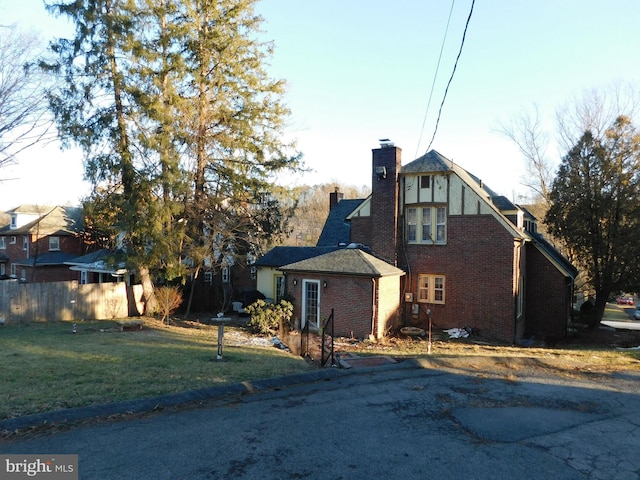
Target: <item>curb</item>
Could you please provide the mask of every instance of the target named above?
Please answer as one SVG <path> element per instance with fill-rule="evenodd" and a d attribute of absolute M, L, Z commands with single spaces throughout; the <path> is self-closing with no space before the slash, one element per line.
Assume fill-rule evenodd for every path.
<path fill-rule="evenodd" d="M 271 378 L 254 380 L 178 393 L 104 404 L 53 411 L 13 418 L 0 421 L 0 437 L 9 432 L 46 425 L 60 424 L 77 421 L 102 418 L 117 415 L 127 415 L 150 412 L 159 409 L 179 406 L 193 402 L 220 399 L 234 395 L 247 395 L 299 385 L 320 382 L 342 377 L 388 370 L 425 368 L 420 361 L 413 359 L 407 359 L 397 363 L 353 369 L 346 369 L 328 368 L 314 371 Z"/>

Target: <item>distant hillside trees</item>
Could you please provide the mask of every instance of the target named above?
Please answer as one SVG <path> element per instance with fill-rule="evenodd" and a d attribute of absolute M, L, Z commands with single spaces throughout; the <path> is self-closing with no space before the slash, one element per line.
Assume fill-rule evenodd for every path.
<path fill-rule="evenodd" d="M 338 181 L 316 185 L 296 187 L 295 195 L 298 200 L 294 215 L 290 221 L 290 234 L 282 243 L 286 245 L 315 246 L 320 235 L 329 211 L 330 192 L 334 192 L 336 188 L 343 194 L 345 199 L 366 198 L 370 193 L 370 188 L 366 186 L 359 187 L 342 183 Z"/>

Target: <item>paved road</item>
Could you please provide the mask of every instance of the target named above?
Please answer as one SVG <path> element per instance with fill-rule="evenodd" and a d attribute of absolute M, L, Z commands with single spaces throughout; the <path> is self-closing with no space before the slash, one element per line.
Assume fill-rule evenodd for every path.
<path fill-rule="evenodd" d="M 482 372 L 474 371 L 454 373 L 420 367 L 420 363 L 407 361 L 395 366 L 364 369 L 356 373 L 250 395 L 238 395 L 211 401 L 204 407 L 180 411 L 166 411 L 134 419 L 74 429 L 37 438 L 0 442 L 0 453 L 79 454 L 80 479 L 413 479 L 596 479 L 637 480 L 640 476 L 640 375 L 628 374 L 577 382 L 539 379 L 489 378 Z"/>

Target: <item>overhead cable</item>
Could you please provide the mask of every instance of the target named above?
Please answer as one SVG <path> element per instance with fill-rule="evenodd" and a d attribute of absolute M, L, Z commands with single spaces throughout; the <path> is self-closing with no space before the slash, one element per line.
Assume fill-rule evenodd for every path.
<path fill-rule="evenodd" d="M 467 31 L 474 8 L 475 0 L 472 0 L 472 2 L 470 10 L 465 26 L 459 51 L 450 77 L 445 90 L 441 104 L 439 110 L 433 135 L 428 147 L 427 148 L 427 152 L 429 151 L 434 140 L 437 132 L 441 116 L 442 111 L 447 94 L 457 68 L 458 62 L 460 58 L 465 41 Z"/>
<path fill-rule="evenodd" d="M 452 2 L 446 27 L 444 34 L 438 59 L 427 104 L 420 133 L 415 155 L 414 158 L 417 158 L 426 122 L 426 121 L 430 106 L 437 77 L 445 43 L 455 3 L 455 0 L 452 0 Z"/>

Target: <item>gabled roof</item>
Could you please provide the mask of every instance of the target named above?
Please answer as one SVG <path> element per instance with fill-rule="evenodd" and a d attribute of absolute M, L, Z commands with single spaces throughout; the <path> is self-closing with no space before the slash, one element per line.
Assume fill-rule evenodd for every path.
<path fill-rule="evenodd" d="M 538 233 L 519 229 L 505 216 L 521 209 L 529 218 L 534 218 L 528 210 L 516 205 L 507 198 L 496 193 L 488 187 L 477 177 L 445 157 L 435 150 L 431 150 L 424 155 L 401 168 L 401 174 L 431 173 L 452 172 L 465 182 L 479 197 L 484 199 L 489 207 L 495 212 L 495 216 L 500 222 L 515 238 L 519 238 L 532 243 L 565 275 L 572 278 L 577 276 L 578 271 L 558 250 Z"/>
<path fill-rule="evenodd" d="M 357 248 L 344 248 L 308 259 L 282 266 L 280 270 L 287 272 L 309 272 L 371 277 L 396 276 L 405 275 L 404 271 Z"/>
<path fill-rule="evenodd" d="M 354 211 L 365 199 L 342 199 L 331 209 L 326 220 L 322 231 L 316 245 L 319 247 L 326 247 L 337 246 L 341 244 L 345 245 L 351 243 L 350 234 L 350 223 L 347 219 L 348 215 Z"/>
<path fill-rule="evenodd" d="M 427 173 L 444 172 L 452 170 L 453 166 L 453 162 L 448 159 L 435 150 L 431 150 L 422 156 L 401 167 L 401 173 Z"/>
<path fill-rule="evenodd" d="M 26 205 L 7 211 L 8 214 L 16 213 L 18 214 L 35 215 L 39 217 L 30 222 L 12 230 L 10 223 L 0 227 L 0 234 L 10 235 L 30 233 L 37 233 L 40 235 L 72 235 L 80 232 L 83 228 L 83 209 L 78 207 L 69 207 L 63 206 L 49 207 Z"/>
<path fill-rule="evenodd" d="M 266 267 L 280 267 L 283 265 L 303 260 L 327 253 L 336 250 L 341 247 L 336 246 L 332 247 L 307 247 L 285 246 L 279 246 L 272 249 L 254 263 L 255 266 Z"/>

